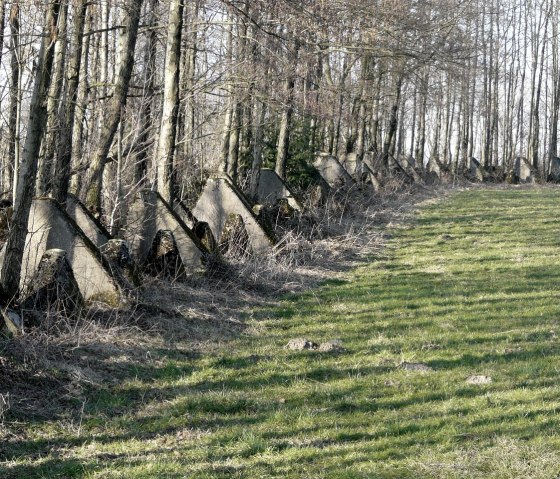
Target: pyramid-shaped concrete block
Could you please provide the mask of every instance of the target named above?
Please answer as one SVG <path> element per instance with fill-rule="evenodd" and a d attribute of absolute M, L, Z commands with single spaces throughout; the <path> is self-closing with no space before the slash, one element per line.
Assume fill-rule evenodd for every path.
<path fill-rule="evenodd" d="M 133 257 L 140 264 L 144 264 L 150 253 L 154 239 L 160 230 L 170 231 L 173 235 L 182 261 L 187 270 L 192 271 L 202 267 L 204 256 L 208 252 L 177 213 L 173 211 L 168 203 L 156 191 L 144 190 L 138 193 L 128 212 L 124 236 L 130 246 Z"/>
<path fill-rule="evenodd" d="M 141 286 L 141 279 L 136 264 L 129 251 L 128 243 L 121 239 L 114 239 L 104 226 L 80 200 L 75 196 L 71 194 L 67 196 L 66 207 L 66 211 L 69 216 L 100 251 L 109 262 L 113 274 L 120 277 L 121 282 L 128 284 L 128 289 Z"/>
<path fill-rule="evenodd" d="M 529 160 L 523 157 L 517 157 L 514 161 L 514 174 L 518 182 L 525 183 L 532 183 L 535 179 L 535 172 Z"/>
<path fill-rule="evenodd" d="M 476 158 L 472 157 L 469 160 L 469 175 L 471 179 L 475 181 L 482 182 L 484 179 L 484 170 L 480 163 Z"/>
<path fill-rule="evenodd" d="M 551 181 L 556 182 L 560 181 L 560 158 L 558 157 L 553 157 L 550 159 L 549 168 L 549 176 L 548 180 Z"/>
<path fill-rule="evenodd" d="M 427 164 L 427 171 L 436 175 L 438 177 L 437 178 L 441 179 L 442 175 L 443 166 L 439 160 L 440 159 L 434 158 L 430 158 Z"/>
<path fill-rule="evenodd" d="M 337 158 L 331 155 L 324 153 L 320 153 L 316 158 L 314 162 L 315 167 L 323 178 L 331 187 L 338 188 L 345 186 L 350 186 L 353 182 L 351 175 L 347 172 Z"/>
<path fill-rule="evenodd" d="M 271 169 L 261 169 L 260 173 L 258 189 L 258 201 L 263 204 L 267 204 L 274 205 L 279 199 L 286 199 L 291 207 L 296 210 L 301 211 L 303 210 L 301 203 L 297 200 L 289 187 L 275 171 Z"/>
<path fill-rule="evenodd" d="M 340 162 L 348 173 L 353 177 L 355 177 L 356 172 L 358 164 L 357 159 L 357 153 L 348 153 L 340 157 Z"/>
<path fill-rule="evenodd" d="M 29 284 L 36 272 L 42 257 L 47 250 L 60 249 L 65 251 L 81 293 L 86 301 L 98 301 L 114 306 L 122 305 L 126 299 L 125 292 L 128 286 L 120 283 L 119 279 L 112 274 L 107 262 L 98 249 L 55 200 L 48 198 L 42 198 L 33 200 L 28 223 L 28 231 L 22 263 L 21 290 L 29 289 Z M 2 251 L 2 262 L 4 255 Z"/>
<path fill-rule="evenodd" d="M 246 228 L 252 250 L 257 254 L 266 253 L 272 249 L 274 242 L 272 233 L 265 230 L 256 217 L 248 200 L 227 175 L 221 175 L 208 180 L 202 193 L 193 211 L 194 216 L 200 220 L 208 223 L 218 242 L 220 242 L 223 229 L 230 215 L 240 215 Z"/>
<path fill-rule="evenodd" d="M 343 156 L 341 163 L 349 174 L 357 181 L 364 182 L 370 182 L 376 185 L 377 181 L 373 172 L 366 160 L 365 154 L 363 162 L 358 163 L 358 162 L 356 153 L 350 153 Z"/>
<path fill-rule="evenodd" d="M 96 247 L 100 248 L 106 244 L 112 238 L 104 226 L 93 215 L 87 208 L 75 195 L 69 194 L 66 203 L 66 211 L 70 217 L 93 243 Z"/>

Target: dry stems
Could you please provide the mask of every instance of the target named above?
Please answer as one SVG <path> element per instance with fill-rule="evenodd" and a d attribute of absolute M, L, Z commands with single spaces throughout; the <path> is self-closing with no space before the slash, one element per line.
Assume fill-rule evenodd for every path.
<path fill-rule="evenodd" d="M 61 400 L 79 397 L 83 385 L 115 381 L 128 364 L 152 361 L 150 349 L 172 349 L 183 354 L 197 354 L 213 350 L 250 327 L 244 320 L 249 310 L 279 299 L 281 294 L 315 288 L 321 281 L 340 275 L 379 253 L 384 244 L 386 224 L 402 221 L 419 201 L 434 193 L 414 186 L 378 196 L 367 189 L 354 188 L 335 192 L 321 208 L 308 207 L 305 213 L 292 220 L 277 219 L 276 228 L 280 239 L 273 252 L 265 256 L 230 259 L 218 268 L 211 268 L 206 275 L 190 277 L 187 281 L 149 280 L 145 285 L 143 302 L 128 310 L 115 310 L 93 305 L 83 314 L 70 317 L 47 315 L 41 327 L 20 338 L 0 342 L 0 373 L 3 379 L 0 389 L 0 420 L 9 408 L 18 412 L 45 411 L 52 415 L 53 409 L 61 409 Z M 44 395 L 40 389 L 54 384 L 63 388 L 64 394 Z"/>

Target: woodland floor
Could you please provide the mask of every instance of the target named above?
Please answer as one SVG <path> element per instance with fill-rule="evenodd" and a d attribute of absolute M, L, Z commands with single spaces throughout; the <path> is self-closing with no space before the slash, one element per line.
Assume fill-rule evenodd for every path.
<path fill-rule="evenodd" d="M 154 283 L 147 289 L 151 305 L 140 306 L 129 323 L 109 312 L 95 313 L 88 326 L 80 325 L 80 340 L 66 331 L 53 341 L 38 336 L 0 344 L 0 475 L 5 478 L 352 478 L 558 478 L 560 473 L 560 223 L 560 187 L 511 188 L 479 188 L 435 194 L 411 215 L 422 198 L 417 194 L 393 202 L 379 199 L 367 214 L 343 220 L 334 216 L 327 219 L 341 226 L 340 234 L 286 250 L 284 266 L 270 267 L 267 283 L 261 283 L 266 260 L 244 269 L 235 283 L 213 278 L 209 286 Z M 291 339 L 304 337 L 319 343 L 339 338 L 344 352 L 292 351 L 284 347 Z"/>

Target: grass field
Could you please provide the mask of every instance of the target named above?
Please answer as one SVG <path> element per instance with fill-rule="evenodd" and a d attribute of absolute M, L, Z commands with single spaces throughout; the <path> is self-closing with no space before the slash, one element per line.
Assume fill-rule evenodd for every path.
<path fill-rule="evenodd" d="M 416 222 L 396 229 L 383 257 L 371 258 L 361 268 L 308 294 L 285 298 L 281 306 L 245 312 L 251 328 L 216 353 L 201 355 L 178 353 L 173 357 L 161 357 L 153 350 L 144 367 L 125 368 L 115 384 L 89 391 L 78 418 L 54 421 L 15 419 L 23 433 L 2 445 L 1 478 L 288 478 L 558 478 L 560 471 L 560 188 L 464 191 L 422 207 Z M 340 338 L 345 352 L 293 351 L 283 348 L 289 340 L 300 336 L 319 343 Z M 485 376 L 481 385 L 467 382 L 472 376 Z"/>

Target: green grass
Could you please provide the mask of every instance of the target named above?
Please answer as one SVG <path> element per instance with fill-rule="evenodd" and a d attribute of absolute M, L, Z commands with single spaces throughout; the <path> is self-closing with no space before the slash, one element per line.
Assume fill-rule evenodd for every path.
<path fill-rule="evenodd" d="M 220 352 L 198 357 L 175 357 L 145 368 L 133 368 L 118 385 L 90 391 L 82 419 L 29 423 L 20 437 L 11 439 L 1 447 L 0 477 L 35 478 L 269 478 L 556 478 L 560 473 L 560 227 L 560 188 L 507 190 L 479 190 L 460 193 L 423 208 L 415 225 L 397 230 L 382 259 L 374 259 L 342 280 L 333 281 L 308 294 L 286 298 L 281 308 L 249 312 L 257 332 L 235 339 Z M 340 338 L 347 349 L 345 353 L 293 352 L 283 348 L 294 337 L 306 337 L 317 342 Z M 433 368 L 432 372 L 407 371 L 400 366 L 404 362 L 421 362 Z M 468 385 L 466 379 L 473 375 L 489 375 L 493 381 L 486 385 Z"/>

